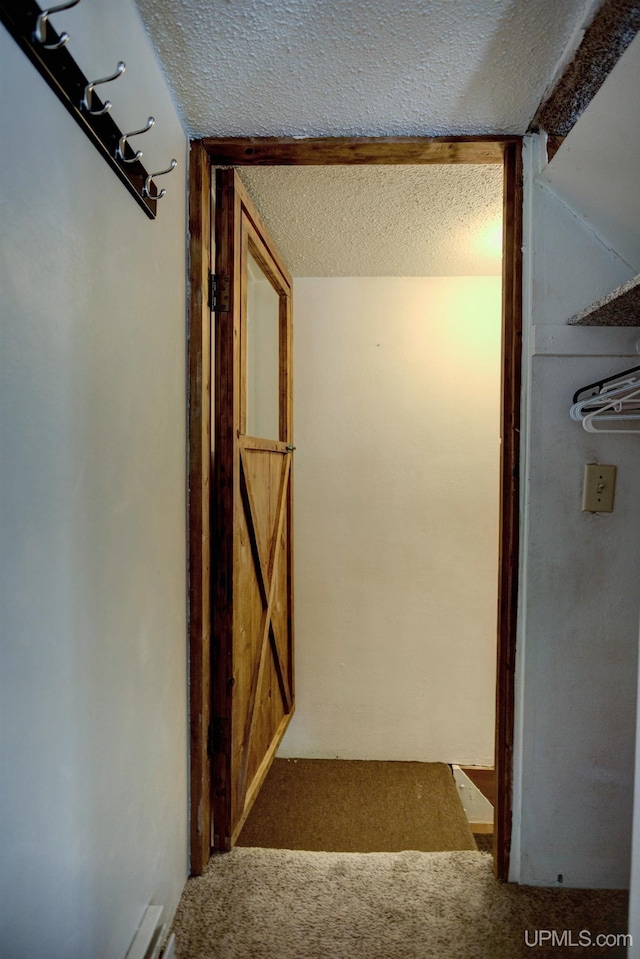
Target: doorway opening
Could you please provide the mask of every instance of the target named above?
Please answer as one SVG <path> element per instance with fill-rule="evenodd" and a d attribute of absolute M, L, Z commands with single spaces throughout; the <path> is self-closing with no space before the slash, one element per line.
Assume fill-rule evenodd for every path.
<path fill-rule="evenodd" d="M 209 515 L 211 408 L 209 315 L 206 291 L 211 253 L 209 235 L 211 163 L 217 165 L 359 163 L 502 163 L 504 187 L 503 231 L 501 403 L 500 526 L 496 740 L 497 795 L 494 852 L 498 877 L 507 878 L 510 831 L 510 785 L 513 714 L 513 665 L 515 641 L 515 601 L 517 585 L 517 442 L 520 342 L 520 143 L 517 137 L 495 140 L 241 141 L 207 141 L 191 145 L 191 293 L 189 346 L 191 367 L 190 417 L 190 518 L 191 674 L 192 755 L 191 760 L 192 811 L 192 874 L 199 873 L 208 859 L 210 843 L 210 762 L 206 746 L 211 747 L 210 721 L 210 597 L 207 593 L 210 554 Z M 370 345 L 373 354 L 382 349 L 379 334 Z"/>

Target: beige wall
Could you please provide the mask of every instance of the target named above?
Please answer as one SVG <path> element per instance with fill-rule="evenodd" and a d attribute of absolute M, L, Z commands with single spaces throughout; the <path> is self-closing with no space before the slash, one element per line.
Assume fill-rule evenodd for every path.
<path fill-rule="evenodd" d="M 493 760 L 495 646 L 497 573 L 500 346 L 500 281 L 499 277 L 296 279 L 294 285 L 296 560 L 296 617 L 298 710 L 280 750 L 280 755 L 489 763 Z"/>

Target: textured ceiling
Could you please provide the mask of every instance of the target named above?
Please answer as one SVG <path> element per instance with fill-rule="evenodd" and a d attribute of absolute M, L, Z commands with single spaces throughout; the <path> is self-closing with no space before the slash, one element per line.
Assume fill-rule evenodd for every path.
<path fill-rule="evenodd" d="M 493 275 L 501 273 L 500 236 L 502 205 L 502 168 L 498 165 L 438 165 L 416 166 L 244 167 L 239 171 L 293 276 L 412 276 Z"/>
<path fill-rule="evenodd" d="M 601 0 L 214 0 L 136 0 L 190 131 L 195 135 L 426 135 L 525 132 L 568 49 L 577 47 L 581 32 Z"/>
<path fill-rule="evenodd" d="M 242 136 L 435 135 L 525 133 L 544 95 L 571 54 L 602 0 L 136 0 L 191 135 Z M 484 275 L 500 273 L 499 255 L 481 251 L 487 230 L 498 225 L 501 211 L 501 175 L 498 167 L 454 167 L 247 169 L 242 173 L 294 275 Z"/>

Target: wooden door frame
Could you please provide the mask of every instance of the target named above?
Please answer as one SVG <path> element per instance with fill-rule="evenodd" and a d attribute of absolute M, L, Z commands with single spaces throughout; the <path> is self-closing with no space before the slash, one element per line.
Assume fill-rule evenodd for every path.
<path fill-rule="evenodd" d="M 200 142 L 192 141 L 190 145 L 189 172 L 189 275 L 187 320 L 188 394 L 187 508 L 188 604 L 190 751 L 190 871 L 192 876 L 201 875 L 210 857 L 211 839 L 211 762 L 209 752 L 211 713 L 211 481 L 211 313 L 209 307 L 209 278 L 211 259 L 211 163 Z"/>
<path fill-rule="evenodd" d="M 507 881 L 511 838 L 515 662 L 518 580 L 519 520 L 519 449 L 522 319 L 522 141 L 519 135 L 498 137 L 372 138 L 207 138 L 190 142 L 189 213 L 188 370 L 188 576 L 190 755 L 190 800 L 191 876 L 201 875 L 208 861 L 211 847 L 211 765 L 207 754 L 211 714 L 211 454 L 211 315 L 208 302 L 209 273 L 211 261 L 211 169 L 213 165 L 446 164 L 451 163 L 476 164 L 499 163 L 503 165 L 503 213 L 502 367 L 500 505 L 495 757 L 496 794 L 494 862 L 497 878 Z"/>

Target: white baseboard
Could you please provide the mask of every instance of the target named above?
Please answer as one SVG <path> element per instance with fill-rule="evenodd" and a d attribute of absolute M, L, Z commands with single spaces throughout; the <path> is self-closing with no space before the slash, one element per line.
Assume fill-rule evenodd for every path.
<path fill-rule="evenodd" d="M 126 959 L 159 959 L 161 952 L 163 959 L 171 959 L 174 955 L 174 936 L 172 935 L 165 946 L 165 941 L 168 929 L 167 924 L 161 924 L 163 906 L 149 905 L 146 909 L 137 931 L 126 955 Z"/>
<path fill-rule="evenodd" d="M 175 959 L 175 934 L 172 933 L 167 941 L 165 948 L 162 954 L 162 959 Z"/>

